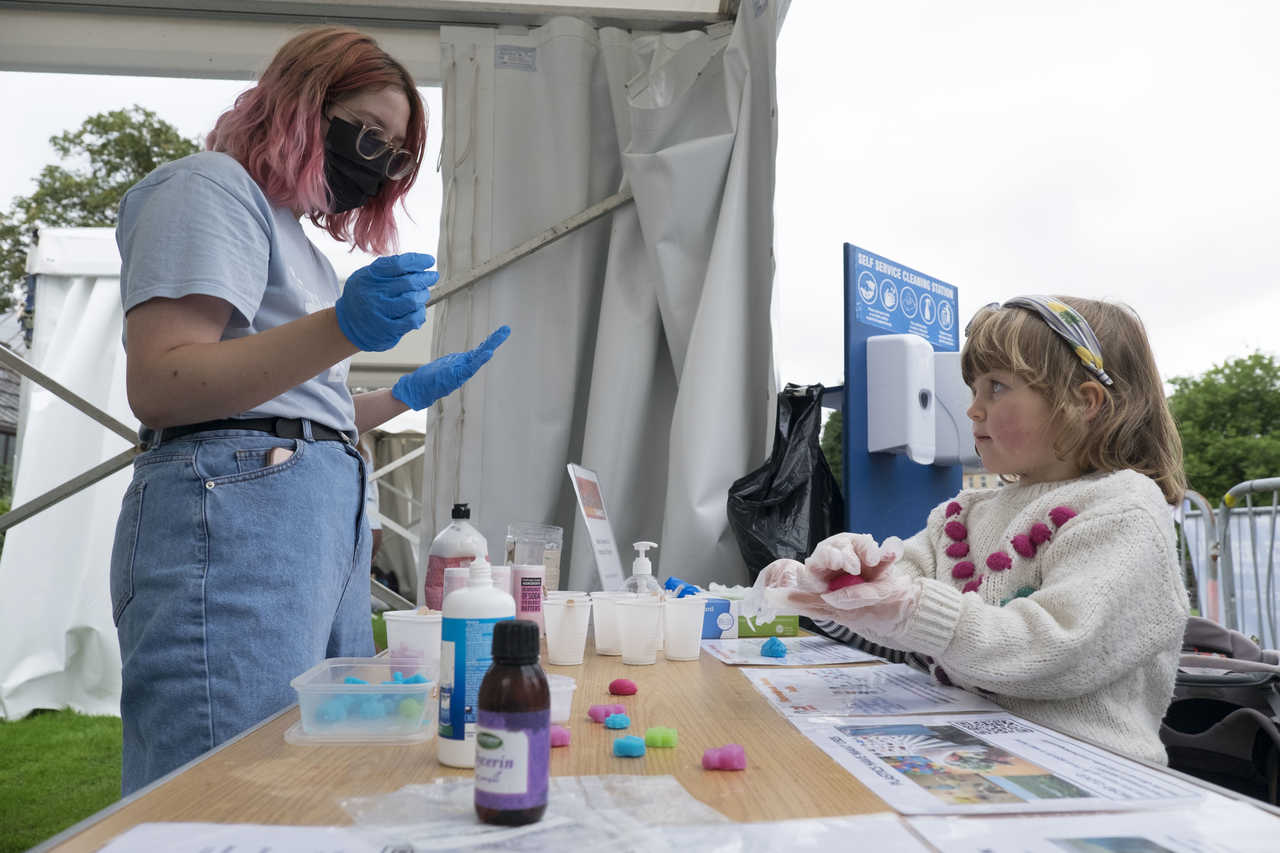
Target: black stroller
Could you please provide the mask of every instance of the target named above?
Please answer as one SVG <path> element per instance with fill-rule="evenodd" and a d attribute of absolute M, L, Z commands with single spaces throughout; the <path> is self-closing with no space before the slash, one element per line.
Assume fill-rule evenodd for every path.
<path fill-rule="evenodd" d="M 1261 649 L 1245 635 L 1198 616 L 1188 619 L 1173 700 L 1161 725 L 1161 737 L 1166 747 L 1172 768 L 1278 806 L 1280 801 L 1280 652 Z"/>

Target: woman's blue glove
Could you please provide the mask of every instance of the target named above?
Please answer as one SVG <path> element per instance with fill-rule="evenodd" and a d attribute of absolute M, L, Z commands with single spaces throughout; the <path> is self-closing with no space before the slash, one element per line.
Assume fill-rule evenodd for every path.
<path fill-rule="evenodd" d="M 425 305 L 429 298 L 429 288 L 438 280 L 438 273 L 428 270 L 436 261 L 429 254 L 405 253 L 379 258 L 350 275 L 335 306 L 340 329 L 352 344 L 365 351 L 383 351 L 393 348 L 404 334 L 421 326 L 425 321 Z"/>
<path fill-rule="evenodd" d="M 504 325 L 491 334 L 479 347 L 466 352 L 449 354 L 433 361 L 398 379 L 392 390 L 392 395 L 415 410 L 425 409 L 434 402 L 458 389 L 478 371 L 492 356 L 495 351 L 510 335 L 510 328 Z"/>

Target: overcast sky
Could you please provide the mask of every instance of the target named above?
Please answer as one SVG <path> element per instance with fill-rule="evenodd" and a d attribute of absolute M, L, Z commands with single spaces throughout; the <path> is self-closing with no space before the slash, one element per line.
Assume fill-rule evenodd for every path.
<path fill-rule="evenodd" d="M 962 320 L 983 304 L 1023 293 L 1058 293 L 1124 300 L 1144 317 L 1164 376 L 1195 374 L 1253 350 L 1280 351 L 1280 53 L 1273 44 L 1280 27 L 1280 2 L 1244 2 L 862 2 L 794 0 L 779 41 L 778 75 L 780 119 L 776 225 L 775 349 L 783 382 L 842 382 L 842 243 L 851 242 L 957 286 Z M 0 96 L 8 106 L 9 126 L 0 138 L 0 203 L 33 189 L 32 177 L 54 157 L 46 139 L 99 111 L 141 103 L 189 135 L 203 134 L 247 82 L 0 73 Z M 439 178 L 431 172 L 415 189 L 403 249 L 433 251 L 438 228 Z M 334 246 L 329 253 L 341 272 L 363 263 Z M 439 113 L 439 91 L 425 89 L 434 119 Z M 440 141 L 434 126 L 427 160 L 434 165 Z"/>

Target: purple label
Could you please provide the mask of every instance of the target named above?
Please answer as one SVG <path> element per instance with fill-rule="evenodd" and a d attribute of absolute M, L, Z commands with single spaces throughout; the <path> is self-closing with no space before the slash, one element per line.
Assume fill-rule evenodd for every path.
<path fill-rule="evenodd" d="M 550 708 L 538 711 L 507 713 L 479 710 L 476 727 L 475 800 L 477 805 L 498 810 L 514 810 L 534 807 L 546 804 L 549 780 L 550 735 Z"/>

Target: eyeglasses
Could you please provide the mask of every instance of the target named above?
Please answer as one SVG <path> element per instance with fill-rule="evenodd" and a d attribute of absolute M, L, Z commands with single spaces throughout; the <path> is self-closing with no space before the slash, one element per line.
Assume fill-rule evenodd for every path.
<path fill-rule="evenodd" d="M 356 152 L 363 158 L 370 161 L 378 159 L 389 153 L 383 168 L 386 177 L 391 180 L 399 180 L 408 176 L 414 170 L 416 160 L 413 154 L 406 149 L 394 146 L 387 138 L 383 129 L 374 125 L 367 124 L 348 112 L 353 124 L 358 124 L 360 128 L 356 141 Z"/>

